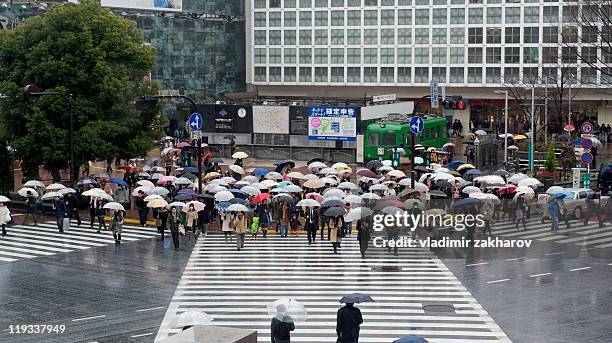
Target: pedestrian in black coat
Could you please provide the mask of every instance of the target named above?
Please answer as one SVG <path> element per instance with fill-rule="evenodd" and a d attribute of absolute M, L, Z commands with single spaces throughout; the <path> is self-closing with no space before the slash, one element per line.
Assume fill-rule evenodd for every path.
<path fill-rule="evenodd" d="M 337 323 L 336 330 L 338 337 L 337 343 L 358 343 L 359 333 L 359 327 L 363 322 L 362 316 L 360 310 L 353 305 L 355 304 L 347 303 L 344 307 L 340 308 L 337 313 Z"/>
<path fill-rule="evenodd" d="M 55 197 L 53 201 L 53 209 L 56 219 L 59 232 L 64 232 L 63 224 L 63 220 L 67 213 L 67 207 L 65 201 L 60 199 L 59 197 Z"/>
<path fill-rule="evenodd" d="M 371 239 L 370 222 L 366 217 L 365 219 L 361 219 L 357 221 L 356 225 L 357 233 L 357 239 L 359 243 L 360 250 L 362 258 L 365 258 L 367 249 L 369 244 L 369 240 Z"/>

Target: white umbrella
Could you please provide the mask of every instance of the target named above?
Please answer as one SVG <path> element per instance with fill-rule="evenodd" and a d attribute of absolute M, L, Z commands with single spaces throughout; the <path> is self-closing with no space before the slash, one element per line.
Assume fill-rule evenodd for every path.
<path fill-rule="evenodd" d="M 487 184 L 488 185 L 505 185 L 506 183 L 502 177 L 497 175 L 488 175 L 486 176 L 478 177 L 473 180 L 476 181 Z"/>
<path fill-rule="evenodd" d="M 256 183 L 259 181 L 259 178 L 255 176 L 251 175 L 249 175 L 242 178 L 241 181 L 243 181 L 247 182 L 251 184 Z"/>
<path fill-rule="evenodd" d="M 260 181 L 260 185 L 266 188 L 276 187 L 278 184 L 279 183 L 273 180 L 265 180 L 261 182 Z"/>
<path fill-rule="evenodd" d="M 301 206 L 312 207 L 320 207 L 320 205 L 316 200 L 312 199 L 302 199 L 304 200 L 301 200 L 295 205 L 299 207 Z"/>
<path fill-rule="evenodd" d="M 312 169 L 321 168 L 325 168 L 328 166 L 325 163 L 317 161 L 314 162 L 308 165 L 308 168 L 312 170 Z"/>
<path fill-rule="evenodd" d="M 228 207 L 227 207 L 226 211 L 235 212 L 249 212 L 250 210 L 249 208 L 242 204 L 233 204 Z"/>
<path fill-rule="evenodd" d="M 227 177 L 223 177 L 220 179 L 218 179 L 217 183 L 225 183 L 225 186 L 230 186 L 228 185 L 232 184 L 236 182 L 236 180 L 235 178 L 226 176 Z"/>
<path fill-rule="evenodd" d="M 355 204 L 360 204 L 362 201 L 361 196 L 351 194 L 344 197 L 344 201 L 348 203 Z"/>
<path fill-rule="evenodd" d="M 325 190 L 322 195 L 326 198 L 326 201 L 329 198 L 342 198 L 345 196 L 345 192 L 343 190 L 335 188 Z"/>
<path fill-rule="evenodd" d="M 152 195 L 147 195 L 143 200 L 147 202 L 150 201 L 157 199 L 162 199 L 164 198 L 160 195 L 156 194 L 150 194 Z"/>
<path fill-rule="evenodd" d="M 45 186 L 41 181 L 35 180 L 29 180 L 22 186 L 26 187 L 39 188 L 44 188 Z"/>
<path fill-rule="evenodd" d="M 325 184 L 333 185 L 337 185 L 338 183 L 338 181 L 332 178 L 328 177 L 324 177 L 320 179 L 321 182 Z"/>
<path fill-rule="evenodd" d="M 241 188 L 241 191 L 251 196 L 255 196 L 261 193 L 261 192 L 257 187 L 251 186 L 245 186 Z"/>
<path fill-rule="evenodd" d="M 167 206 L 169 204 L 163 199 L 153 199 L 147 203 L 147 207 L 152 208 L 162 208 Z"/>
<path fill-rule="evenodd" d="M 160 173 L 156 173 L 152 174 L 149 178 L 151 180 L 158 180 L 164 177 L 166 175 L 164 175 Z"/>
<path fill-rule="evenodd" d="M 44 200 L 52 199 L 56 197 L 62 197 L 62 194 L 58 192 L 50 192 L 45 194 L 44 194 L 41 199 Z"/>
<path fill-rule="evenodd" d="M 244 159 L 248 157 L 248 156 L 245 152 L 241 151 L 237 151 L 239 152 L 235 152 L 232 156 L 232 158 L 237 159 Z"/>
<path fill-rule="evenodd" d="M 546 190 L 546 194 L 547 194 L 551 195 L 559 193 L 564 191 L 564 188 L 559 186 L 551 186 Z"/>
<path fill-rule="evenodd" d="M 484 200 L 491 201 L 495 204 L 500 204 L 501 202 L 501 200 L 496 195 L 488 193 L 485 193 Z"/>
<path fill-rule="evenodd" d="M 234 198 L 234 196 L 231 192 L 227 191 L 223 191 L 216 193 L 214 197 L 216 201 L 221 202 L 228 201 Z"/>
<path fill-rule="evenodd" d="M 317 176 L 313 174 L 305 174 L 303 178 L 305 180 L 318 180 L 318 176 Z"/>
<path fill-rule="evenodd" d="M 217 185 L 213 185 L 215 186 L 208 190 L 208 192 L 215 194 L 217 193 L 224 192 L 228 191 L 229 190 L 225 187 L 224 187 Z"/>
<path fill-rule="evenodd" d="M 301 173 L 296 171 L 294 171 L 287 174 L 287 177 L 295 179 L 304 179 L 304 174 Z"/>
<path fill-rule="evenodd" d="M 18 191 L 18 194 L 23 197 L 27 197 L 28 194 L 26 193 L 31 192 L 32 195 L 37 198 L 39 195 L 37 191 L 32 188 L 24 187 Z"/>
<path fill-rule="evenodd" d="M 263 176 L 265 177 L 263 178 L 270 180 L 282 180 L 283 176 L 280 173 L 276 172 L 269 172 Z"/>
<path fill-rule="evenodd" d="M 136 187 L 132 192 L 132 196 L 138 196 L 140 191 L 141 191 L 145 194 L 147 194 L 151 192 L 153 188 L 154 187 L 143 186 L 139 186 L 141 187 Z"/>
<path fill-rule="evenodd" d="M 421 176 L 418 181 L 420 182 L 424 182 L 428 177 L 432 177 L 433 174 L 431 173 L 426 173 L 422 175 Z"/>
<path fill-rule="evenodd" d="M 477 130 L 475 133 L 477 135 L 484 136 L 488 135 L 486 134 L 488 133 L 483 130 Z"/>
<path fill-rule="evenodd" d="M 415 185 L 414 189 L 421 193 L 425 193 L 429 191 L 429 188 L 424 184 L 420 182 L 416 182 Z"/>
<path fill-rule="evenodd" d="M 507 134 L 500 134 L 499 137 L 502 138 L 506 138 L 506 135 L 509 139 L 510 138 L 514 137 L 514 135 L 509 133 Z"/>
<path fill-rule="evenodd" d="M 369 192 L 361 195 L 362 200 L 363 199 L 374 200 L 379 200 L 381 197 L 378 195 L 374 193 Z"/>
<path fill-rule="evenodd" d="M 385 171 L 389 172 L 394 170 L 394 168 L 388 165 L 384 165 L 382 166 L 376 170 L 380 171 Z"/>
<path fill-rule="evenodd" d="M 476 193 L 480 193 L 482 192 L 480 188 L 473 186 L 466 186 L 462 191 L 463 193 L 468 194 Z"/>
<path fill-rule="evenodd" d="M 183 208 L 187 206 L 186 203 L 178 201 L 174 201 L 165 207 L 169 209 L 173 207 L 178 207 Z"/>
<path fill-rule="evenodd" d="M 294 299 L 290 298 L 281 298 L 267 305 L 267 310 L 269 315 L 278 319 L 284 322 L 303 322 L 308 319 L 307 310 L 301 303 Z"/>
<path fill-rule="evenodd" d="M 447 173 L 434 173 L 432 177 L 433 180 L 450 180 L 454 179 L 455 176 Z"/>
<path fill-rule="evenodd" d="M 0 203 L 10 202 L 10 199 L 5 196 L 0 195 Z"/>
<path fill-rule="evenodd" d="M 285 192 L 290 193 L 298 193 L 303 192 L 303 189 L 301 187 L 294 185 L 288 185 L 283 188 Z"/>
<path fill-rule="evenodd" d="M 170 192 L 167 188 L 163 187 L 155 187 L 148 193 L 163 196 L 168 195 Z"/>
<path fill-rule="evenodd" d="M 120 210 L 125 211 L 125 209 L 123 205 L 117 202 L 107 202 L 103 207 L 103 209 L 116 210 Z"/>
<path fill-rule="evenodd" d="M 535 191 L 531 187 L 527 186 L 520 186 L 516 188 L 515 192 L 529 195 L 533 196 L 535 195 Z"/>
<path fill-rule="evenodd" d="M 364 211 L 364 207 L 360 207 L 352 209 L 351 209 L 347 215 L 346 216 L 345 220 L 350 222 L 362 219 L 363 215 L 364 214 L 368 214 L 372 212 L 369 208 L 365 208 L 365 210 Z"/>
<path fill-rule="evenodd" d="M 70 193 L 74 194 L 78 193 L 72 188 L 62 188 L 64 189 L 59 189 L 61 190 L 57 191 L 63 195 L 69 194 Z"/>
<path fill-rule="evenodd" d="M 438 165 L 438 167 L 434 168 L 434 173 L 449 173 L 450 170 L 449 169 Z"/>
<path fill-rule="evenodd" d="M 390 160 L 383 160 L 380 162 L 384 165 L 382 166 L 390 166 L 392 165 L 392 161 Z"/>
<path fill-rule="evenodd" d="M 64 185 L 57 183 L 53 183 L 45 188 L 45 190 L 55 191 L 66 188 Z"/>
<path fill-rule="evenodd" d="M 397 183 L 401 186 L 411 187 L 411 178 L 403 178 Z"/>
<path fill-rule="evenodd" d="M 390 176 L 398 178 L 402 178 L 406 177 L 406 175 L 403 171 L 399 170 L 393 170 L 388 173 L 389 177 Z"/>
<path fill-rule="evenodd" d="M 339 173 L 336 169 L 330 168 L 322 168 L 318 173 L 322 175 L 338 175 Z"/>
<path fill-rule="evenodd" d="M 596 147 L 597 148 L 602 146 L 602 144 L 600 140 L 596 138 L 592 137 L 590 138 L 589 138 L 592 142 L 593 147 Z"/>
<path fill-rule="evenodd" d="M 534 178 L 525 178 L 518 182 L 517 186 L 523 186 L 536 187 L 542 185 L 543 185 L 540 181 Z"/>
<path fill-rule="evenodd" d="M 223 178 L 219 179 L 215 179 L 210 181 L 209 184 L 217 185 L 218 186 L 222 186 L 226 187 L 229 186 L 228 181 L 227 183 L 226 178 Z M 233 181 L 233 178 L 232 179 Z"/>
<path fill-rule="evenodd" d="M 154 183 L 148 180 L 139 180 L 136 185 L 148 187 L 152 189 L 153 187 L 154 189 L 155 185 Z"/>
<path fill-rule="evenodd" d="M 375 184 L 377 185 L 373 185 L 368 189 L 371 191 L 384 191 L 388 190 L 388 187 L 384 185 L 380 184 Z"/>
<path fill-rule="evenodd" d="M 237 165 L 231 165 L 230 164 L 229 169 L 235 173 L 240 175 L 244 175 L 245 173 L 244 169 L 241 167 Z"/>
<path fill-rule="evenodd" d="M 356 185 L 351 182 L 343 182 L 338 185 L 339 190 L 340 189 L 347 190 L 357 190 L 358 188 Z"/>
<path fill-rule="evenodd" d="M 180 177 L 173 181 L 174 186 L 175 185 L 191 185 L 192 183 L 189 179 L 182 177 Z"/>
<path fill-rule="evenodd" d="M 270 193 L 284 193 L 284 189 L 279 187 L 275 188 L 274 187 L 271 191 L 270 189 Z"/>
<path fill-rule="evenodd" d="M 81 194 L 82 196 L 97 197 L 102 197 L 107 194 L 105 191 L 99 188 L 93 188 L 86 191 Z"/>
<path fill-rule="evenodd" d="M 529 178 L 529 176 L 525 174 L 521 173 L 518 173 L 513 175 L 508 178 L 508 181 L 509 183 L 518 184 L 521 180 Z"/>
<path fill-rule="evenodd" d="M 173 328 L 181 328 L 186 326 L 207 325 L 211 325 L 212 321 L 214 320 L 213 317 L 209 315 L 204 312 L 196 311 L 186 311 L 179 315 L 175 320 L 171 322 L 170 326 Z"/>
<path fill-rule="evenodd" d="M 521 150 L 515 145 L 511 145 L 506 149 L 511 150 Z"/>

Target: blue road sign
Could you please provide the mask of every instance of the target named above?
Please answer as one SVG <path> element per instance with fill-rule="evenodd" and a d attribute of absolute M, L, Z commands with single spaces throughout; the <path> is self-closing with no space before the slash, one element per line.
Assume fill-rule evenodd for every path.
<path fill-rule="evenodd" d="M 188 121 L 189 123 L 189 127 L 190 127 L 192 131 L 199 131 L 202 129 L 203 121 L 201 114 L 197 113 L 192 113 L 194 114 L 191 114 Z"/>
<path fill-rule="evenodd" d="M 593 159 L 593 155 L 590 153 L 585 153 L 581 155 L 581 160 L 584 165 L 588 165 L 592 163 Z"/>
<path fill-rule="evenodd" d="M 419 116 L 415 116 L 411 118 L 410 123 L 410 128 L 413 134 L 417 134 L 421 133 L 424 129 L 424 119 Z"/>
<path fill-rule="evenodd" d="M 583 149 L 588 150 L 592 149 L 593 145 L 591 140 L 587 138 L 586 138 L 581 141 L 581 145 Z"/>

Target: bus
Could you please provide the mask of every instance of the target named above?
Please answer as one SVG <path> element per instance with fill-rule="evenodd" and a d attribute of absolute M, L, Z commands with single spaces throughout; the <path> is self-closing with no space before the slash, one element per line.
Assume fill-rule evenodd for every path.
<path fill-rule="evenodd" d="M 368 124 L 365 131 L 364 140 L 364 158 L 365 162 L 372 160 L 383 159 L 391 159 L 391 154 L 394 148 L 404 148 L 404 156 L 410 156 L 410 150 L 412 142 L 411 133 L 409 126 L 410 117 L 405 115 L 390 114 L 387 118 Z M 441 148 L 444 144 L 448 143 L 447 120 L 443 117 L 435 117 L 423 116 L 424 120 L 424 128 L 423 132 L 415 137 L 415 143 L 430 147 Z"/>

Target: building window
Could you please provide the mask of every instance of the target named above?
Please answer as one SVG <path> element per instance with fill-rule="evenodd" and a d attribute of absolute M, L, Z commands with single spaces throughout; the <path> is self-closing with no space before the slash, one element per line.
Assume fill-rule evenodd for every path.
<path fill-rule="evenodd" d="M 266 8 L 266 1 L 264 0 L 255 0 L 254 4 L 254 8 Z"/>
<path fill-rule="evenodd" d="M 468 23 L 471 24 L 482 24 L 483 22 L 483 8 L 470 8 L 468 12 Z"/>
<path fill-rule="evenodd" d="M 450 70 L 450 82 L 453 83 L 464 83 L 464 68 L 462 67 L 451 67 Z"/>
<path fill-rule="evenodd" d="M 361 7 L 361 0 L 347 0 L 347 7 Z"/>
<path fill-rule="evenodd" d="M 328 20 L 328 12 L 326 11 L 319 11 L 315 12 L 315 26 L 327 26 L 329 25 Z"/>
<path fill-rule="evenodd" d="M 478 64 L 482 63 L 483 60 L 482 55 L 483 51 L 482 48 L 478 47 L 468 47 L 468 63 L 471 64 Z"/>
<path fill-rule="evenodd" d="M 381 48 L 380 51 L 380 63 L 383 64 L 392 64 L 395 62 L 394 59 L 395 52 L 393 48 Z"/>
<path fill-rule="evenodd" d="M 328 68 L 326 67 L 315 67 L 315 82 L 328 82 Z"/>
<path fill-rule="evenodd" d="M 429 68 L 427 67 L 415 67 L 415 83 L 423 83 L 427 84 L 430 80 L 429 75 Z"/>
<path fill-rule="evenodd" d="M 465 42 L 465 32 L 463 28 L 451 28 L 450 31 L 450 43 L 453 44 L 464 44 Z"/>
<path fill-rule="evenodd" d="M 557 83 L 557 72 L 558 68 L 556 67 L 543 67 L 542 70 L 542 78 L 544 83 L 553 84 Z"/>
<path fill-rule="evenodd" d="M 394 10 L 381 10 L 381 25 L 394 25 L 395 23 L 395 14 Z"/>
<path fill-rule="evenodd" d="M 583 28 L 582 26 L 582 43 L 597 43 L 598 39 L 598 29 L 595 27 L 584 26 Z M 607 29 L 605 26 L 603 29 Z"/>
<path fill-rule="evenodd" d="M 538 84 L 539 82 L 538 68 L 536 67 L 524 67 L 523 70 L 523 83 L 526 84 Z"/>
<path fill-rule="evenodd" d="M 447 52 L 446 48 L 432 48 L 432 63 L 437 64 L 446 64 L 447 58 Z"/>
<path fill-rule="evenodd" d="M 430 24 L 429 15 L 429 9 L 416 9 L 415 12 L 415 25 L 428 25 Z"/>
<path fill-rule="evenodd" d="M 315 39 L 316 45 L 327 45 L 328 43 L 328 30 L 326 29 L 318 29 L 320 30 L 315 30 Z"/>
<path fill-rule="evenodd" d="M 347 67 L 347 82 L 361 82 L 361 74 L 360 67 Z"/>
<path fill-rule="evenodd" d="M 577 68 L 575 67 L 565 67 L 561 68 L 561 78 L 566 80 L 567 83 L 572 84 L 576 84 L 577 82 Z"/>
<path fill-rule="evenodd" d="M 501 8 L 499 7 L 490 7 L 486 9 L 487 20 L 487 24 L 501 24 Z"/>
<path fill-rule="evenodd" d="M 377 67 L 364 67 L 364 82 L 368 83 L 374 83 L 378 82 L 377 77 Z"/>
<path fill-rule="evenodd" d="M 281 45 L 281 31 L 279 30 L 270 30 L 269 33 L 269 45 Z"/>
<path fill-rule="evenodd" d="M 509 84 L 517 84 L 519 81 L 519 68 L 517 67 L 505 67 L 504 70 L 504 83 Z"/>
<path fill-rule="evenodd" d="M 299 0 L 299 4 L 300 8 L 311 8 L 312 6 L 312 0 Z"/>
<path fill-rule="evenodd" d="M 353 64 L 357 64 L 361 63 L 361 50 L 358 48 L 348 48 L 347 51 L 347 55 L 348 63 Z"/>
<path fill-rule="evenodd" d="M 378 6 L 378 1 L 376 0 L 364 0 L 364 6 Z"/>
<path fill-rule="evenodd" d="M 269 26 L 272 27 L 281 27 L 281 13 L 279 12 L 270 12 L 269 15 Z"/>
<path fill-rule="evenodd" d="M 342 29 L 332 29 L 331 32 L 331 44 L 336 45 L 344 45 L 344 30 Z"/>
<path fill-rule="evenodd" d="M 378 45 L 378 30 L 376 29 L 365 29 L 364 32 L 364 45 Z"/>
<path fill-rule="evenodd" d="M 410 48 L 398 48 L 397 51 L 397 60 L 398 64 L 411 64 L 412 62 L 412 49 Z"/>
<path fill-rule="evenodd" d="M 344 49 L 342 48 L 331 48 L 331 63 L 334 64 L 343 64 L 344 62 Z"/>
<path fill-rule="evenodd" d="M 597 82 L 597 73 L 596 75 L 597 70 L 592 68 L 581 68 L 581 83 L 584 84 L 588 84 L 595 85 Z"/>
<path fill-rule="evenodd" d="M 415 29 L 415 44 L 429 44 L 429 29 L 427 28 L 419 28 Z"/>
<path fill-rule="evenodd" d="M 364 25 L 369 26 L 377 26 L 378 24 L 378 11 L 376 10 L 368 10 L 364 11 Z"/>
<path fill-rule="evenodd" d="M 277 82 L 281 81 L 281 68 L 279 67 L 270 67 L 269 70 L 269 81 L 272 82 Z"/>
<path fill-rule="evenodd" d="M 269 51 L 269 62 L 278 64 L 282 63 L 281 60 L 281 49 L 279 48 L 270 48 Z"/>
<path fill-rule="evenodd" d="M 290 30 L 292 31 L 284 31 L 284 45 L 295 45 L 296 43 L 296 31 Z"/>
<path fill-rule="evenodd" d="M 265 64 L 266 62 L 266 49 L 264 48 L 255 48 L 254 51 L 254 62 L 257 63 Z"/>
<path fill-rule="evenodd" d="M 287 64 L 291 64 L 296 63 L 296 49 L 294 48 L 285 48 L 284 51 L 284 62 Z"/>
<path fill-rule="evenodd" d="M 432 31 L 432 44 L 446 44 L 447 40 L 447 30 L 444 28 L 433 28 Z"/>
<path fill-rule="evenodd" d="M 524 23 L 539 23 L 539 6 L 534 6 L 536 7 L 525 7 L 524 10 Z"/>
<path fill-rule="evenodd" d="M 254 44 L 257 45 L 266 45 L 266 31 L 264 30 L 255 30 L 254 33 Z"/>
<path fill-rule="evenodd" d="M 445 8 L 435 8 L 437 9 L 433 9 L 433 24 L 436 25 L 447 25 L 447 9 Z"/>
<path fill-rule="evenodd" d="M 412 10 L 410 9 L 399 9 L 398 12 L 398 25 L 412 25 Z"/>
<path fill-rule="evenodd" d="M 516 64 L 520 63 L 520 47 L 505 47 L 504 50 L 504 59 L 505 63 Z"/>
<path fill-rule="evenodd" d="M 311 48 L 300 48 L 299 51 L 299 62 L 304 64 L 308 64 L 312 63 L 312 52 Z"/>
<path fill-rule="evenodd" d="M 577 48 L 573 47 L 562 47 L 562 63 L 577 63 Z"/>
<path fill-rule="evenodd" d="M 380 34 L 381 35 L 380 40 L 380 44 L 385 45 L 391 45 L 395 44 L 395 30 L 393 29 L 381 29 Z"/>
<path fill-rule="evenodd" d="M 581 60 L 586 63 L 590 63 L 594 64 L 598 62 L 597 53 L 597 47 L 589 47 L 583 46 L 581 49 Z"/>
<path fill-rule="evenodd" d="M 415 0 L 415 5 L 418 6 L 428 6 L 430 4 L 430 0 Z"/>
<path fill-rule="evenodd" d="M 312 68 L 310 67 L 300 67 L 299 70 L 299 78 L 300 82 L 311 82 L 312 80 Z"/>
<path fill-rule="evenodd" d="M 380 68 L 381 80 L 379 81 L 386 83 L 393 83 L 394 81 L 394 68 L 392 67 L 382 67 Z"/>
<path fill-rule="evenodd" d="M 543 43 L 558 43 L 558 27 L 554 26 L 555 27 L 543 27 Z"/>
<path fill-rule="evenodd" d="M 328 4 L 328 0 L 315 0 L 315 7 L 320 8 L 325 8 L 329 6 Z"/>
<path fill-rule="evenodd" d="M 418 64 L 429 64 L 429 48 L 415 48 L 415 63 Z"/>
<path fill-rule="evenodd" d="M 523 63 L 528 64 L 535 64 L 539 63 L 539 48 L 537 47 L 524 47 L 523 50 Z"/>
<path fill-rule="evenodd" d="M 296 12 L 291 11 L 287 11 L 285 12 L 284 13 L 284 24 L 282 24 L 286 27 L 295 27 L 296 25 Z"/>
<path fill-rule="evenodd" d="M 451 8 L 450 19 L 450 23 L 453 24 L 465 24 L 465 9 L 463 8 Z"/>
<path fill-rule="evenodd" d="M 412 34 L 411 29 L 407 28 L 398 28 L 397 32 L 398 38 L 398 44 L 411 44 L 412 40 Z"/>
<path fill-rule="evenodd" d="M 543 63 L 558 63 L 558 49 L 555 45 L 555 47 L 543 47 L 542 50 L 542 57 Z"/>
<path fill-rule="evenodd" d="M 284 5 L 283 3 L 284 8 L 296 8 L 296 0 L 284 0 Z"/>
<path fill-rule="evenodd" d="M 312 31 L 310 30 L 300 30 L 299 33 L 299 44 L 302 45 L 311 45 L 312 43 Z"/>
<path fill-rule="evenodd" d="M 344 13 L 345 15 L 344 11 L 331 11 L 331 26 L 345 26 Z"/>
<path fill-rule="evenodd" d="M 254 15 L 254 26 L 257 27 L 266 27 L 266 13 L 264 12 L 255 12 Z"/>
<path fill-rule="evenodd" d="M 520 27 L 506 27 L 505 30 L 505 42 L 506 44 L 511 43 L 520 43 Z"/>
<path fill-rule="evenodd" d="M 488 67 L 487 69 L 486 67 L 486 83 L 491 84 L 497 84 L 501 83 L 501 68 L 492 67 Z"/>
<path fill-rule="evenodd" d="M 315 48 L 315 63 L 318 64 L 327 64 L 329 63 L 328 56 L 328 52 L 327 48 Z"/>
<path fill-rule="evenodd" d="M 378 63 L 377 59 L 377 49 L 375 48 L 364 48 L 364 63 L 367 64 L 376 64 Z"/>
<path fill-rule="evenodd" d="M 381 6 L 395 6 L 395 0 L 381 0 Z"/>
<path fill-rule="evenodd" d="M 559 19 L 559 7 L 557 6 L 544 6 L 543 9 L 543 22 L 546 23 L 557 23 Z"/>
<path fill-rule="evenodd" d="M 468 31 L 468 43 L 471 44 L 482 44 L 483 42 L 483 29 L 481 28 L 469 28 Z"/>
<path fill-rule="evenodd" d="M 360 45 L 361 43 L 361 30 L 357 29 L 348 29 L 347 32 L 347 43 L 350 45 Z"/>
<path fill-rule="evenodd" d="M 577 27 L 566 27 L 568 26 L 562 28 L 562 42 L 565 43 L 577 43 L 578 41 Z"/>
<path fill-rule="evenodd" d="M 501 63 L 501 48 L 499 47 L 487 47 L 486 50 L 486 63 L 492 64 L 496 64 Z"/>
<path fill-rule="evenodd" d="M 446 81 L 446 68 L 444 67 L 432 67 L 432 78 L 433 80 L 441 83 L 445 83 Z"/>
<path fill-rule="evenodd" d="M 520 7 L 506 7 L 505 10 L 505 22 L 506 24 L 513 23 L 520 23 Z"/>
<path fill-rule="evenodd" d="M 468 70 L 468 83 L 482 83 L 482 68 L 478 67 L 469 67 Z"/>
<path fill-rule="evenodd" d="M 266 80 L 266 67 L 255 67 L 254 70 L 254 75 L 255 81 L 261 82 L 265 82 Z"/>
<path fill-rule="evenodd" d="M 465 54 L 464 49 L 463 47 L 451 47 L 450 50 L 450 63 L 453 64 L 463 64 L 464 62 L 464 58 Z"/>
<path fill-rule="evenodd" d="M 287 82 L 295 82 L 296 80 L 296 68 L 294 67 L 285 67 L 284 70 L 284 81 Z"/>
<path fill-rule="evenodd" d="M 490 44 L 500 44 L 501 42 L 501 28 L 487 28 L 487 43 Z"/>
<path fill-rule="evenodd" d="M 344 67 L 331 67 L 331 82 L 344 82 Z"/>
<path fill-rule="evenodd" d="M 303 27 L 307 27 L 312 25 L 312 12 L 308 11 L 300 11 L 299 14 L 299 26 Z"/>
<path fill-rule="evenodd" d="M 538 44 L 539 42 L 539 27 L 525 27 L 524 30 L 524 43 L 533 43 Z"/>
<path fill-rule="evenodd" d="M 411 67 L 398 67 L 397 70 L 397 82 L 400 83 L 411 83 Z"/>
<path fill-rule="evenodd" d="M 361 26 L 361 12 L 358 10 L 349 10 L 351 11 L 347 11 L 347 25 L 350 26 Z"/>

